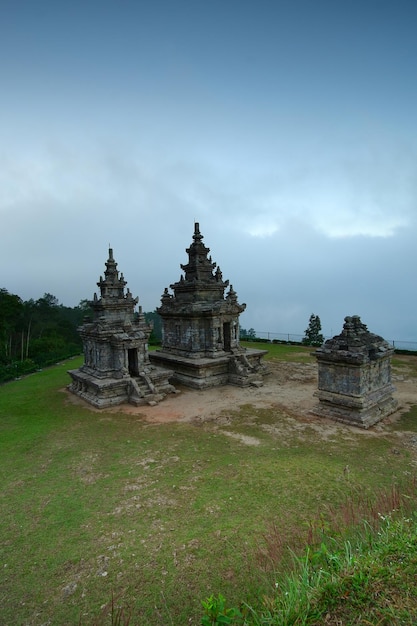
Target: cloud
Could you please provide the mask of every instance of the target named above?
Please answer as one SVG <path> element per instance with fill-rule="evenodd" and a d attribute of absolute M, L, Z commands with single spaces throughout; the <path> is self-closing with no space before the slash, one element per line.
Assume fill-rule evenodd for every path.
<path fill-rule="evenodd" d="M 0 160 L 0 211 L 8 233 L 2 248 L 2 263 L 9 268 L 4 286 L 26 299 L 39 297 L 46 291 L 55 294 L 64 304 L 73 305 L 97 291 L 96 282 L 103 272 L 109 243 L 133 293 L 147 311 L 158 306 L 163 289 L 179 279 L 187 248 L 192 240 L 194 220 L 199 221 L 205 244 L 211 248 L 211 254 L 247 306 L 241 325 L 265 331 L 303 333 L 311 313 L 320 314 L 325 334 L 339 332 L 345 315 L 360 314 L 373 332 L 405 339 L 416 334 L 411 312 L 417 306 L 412 292 L 413 270 L 417 262 L 415 246 L 415 172 L 406 155 L 395 163 L 387 157 L 380 162 L 364 158 L 353 166 L 340 160 L 329 165 L 328 173 L 323 166 L 281 167 L 277 176 L 272 170 L 252 176 L 247 169 L 217 168 L 215 163 L 183 158 L 147 159 L 137 150 L 116 143 L 111 146 L 100 144 L 79 152 L 74 146 L 53 145 Z"/>

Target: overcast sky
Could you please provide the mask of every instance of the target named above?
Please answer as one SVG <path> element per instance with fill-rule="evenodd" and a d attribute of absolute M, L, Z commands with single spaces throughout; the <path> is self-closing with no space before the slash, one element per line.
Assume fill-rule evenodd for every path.
<path fill-rule="evenodd" d="M 359 314 L 370 330 L 389 339 L 417 341 L 417 35 L 417 2 L 413 0 L 71 0 L 2 0 L 0 7 L 0 172 L 1 260 L 0 286 L 27 299 L 37 299 L 48 291 L 69 307 L 93 296 L 111 244 L 118 267 L 145 311 L 154 311 L 165 288 L 179 279 L 196 220 L 214 259 L 248 308 L 241 318 L 242 327 L 278 333 L 304 333 L 311 313 L 319 314 L 325 336 L 339 334 L 345 315 Z"/>

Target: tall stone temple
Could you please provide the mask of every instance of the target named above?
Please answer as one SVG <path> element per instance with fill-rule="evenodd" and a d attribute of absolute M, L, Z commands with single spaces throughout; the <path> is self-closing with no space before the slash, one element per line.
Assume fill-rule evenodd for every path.
<path fill-rule="evenodd" d="M 195 222 L 193 241 L 186 251 L 188 255 L 188 263 L 180 266 L 184 272 L 179 281 L 171 285 L 172 295 L 166 287 L 161 299 L 161 305 L 157 310 L 162 319 L 163 332 L 161 349 L 150 354 L 150 362 L 174 370 L 174 380 L 192 388 L 200 389 L 229 383 L 241 386 L 254 385 L 261 385 L 265 367 L 260 361 L 267 351 L 243 348 L 239 342 L 239 316 L 246 308 L 246 304 L 239 304 L 236 293 L 231 285 L 225 296 L 225 291 L 229 284 L 228 280 L 224 281 L 220 269 L 208 254 L 211 250 L 205 246 L 199 228 L 199 224 Z"/>
<path fill-rule="evenodd" d="M 100 298 L 95 292 L 93 301 L 89 303 L 93 313 L 93 319 L 85 321 L 79 330 L 82 339 L 84 351 L 84 363 L 79 369 L 68 372 L 72 380 L 68 390 L 84 399 L 97 408 L 102 408 L 124 403 L 137 405 L 156 403 L 168 393 L 176 390 L 168 381 L 173 372 L 150 363 L 148 352 L 148 341 L 151 331 L 151 326 L 147 324 L 141 309 L 136 314 L 135 309 L 138 299 L 133 297 L 128 288 L 125 294 L 126 280 L 118 272 L 111 248 L 109 254 L 104 275 L 97 284 L 100 289 Z"/>
<path fill-rule="evenodd" d="M 314 352 L 318 363 L 318 390 L 315 394 L 320 401 L 313 412 L 319 415 L 364 428 L 368 428 L 396 410 L 398 402 L 391 396 L 395 389 L 391 381 L 391 358 L 394 350 L 383 338 L 370 332 L 358 315 L 346 317 L 342 332 L 326 342 Z"/>

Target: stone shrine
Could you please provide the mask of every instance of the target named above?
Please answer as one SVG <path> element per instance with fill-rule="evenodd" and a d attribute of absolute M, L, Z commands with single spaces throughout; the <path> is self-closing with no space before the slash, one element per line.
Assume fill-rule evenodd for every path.
<path fill-rule="evenodd" d="M 120 276 L 110 248 L 104 275 L 97 284 L 100 289 L 100 298 L 95 292 L 93 301 L 89 303 L 93 313 L 93 320 L 86 320 L 79 330 L 83 343 L 85 363 L 78 369 L 69 371 L 72 381 L 68 388 L 72 392 L 84 399 L 97 408 L 102 408 L 124 403 L 137 405 L 156 403 L 175 389 L 169 382 L 172 371 L 150 364 L 148 352 L 148 341 L 151 331 L 151 326 L 147 324 L 140 306 L 138 314 L 134 311 L 139 298 L 134 298 L 129 290 L 125 293 L 126 282 L 122 274 Z"/>
<path fill-rule="evenodd" d="M 242 348 L 239 343 L 239 316 L 246 308 L 246 304 L 239 304 L 236 293 L 231 285 L 225 297 L 225 291 L 229 284 L 228 280 L 224 281 L 220 270 L 208 255 L 210 249 L 205 246 L 199 228 L 199 224 L 195 223 L 192 245 L 186 249 L 189 259 L 187 264 L 180 266 L 186 276 L 181 275 L 180 280 L 170 286 L 174 293 L 170 294 L 167 287 L 161 299 L 161 305 L 157 310 L 162 319 L 163 331 L 161 350 L 150 353 L 151 362 L 174 370 L 174 380 L 193 388 L 200 389 L 229 383 L 241 386 L 262 385 L 262 376 L 266 369 L 260 360 L 268 351 Z"/>
<path fill-rule="evenodd" d="M 319 404 L 314 410 L 315 414 L 364 428 L 368 428 L 396 410 L 398 402 L 391 396 L 395 389 L 391 382 L 391 359 L 394 349 L 381 337 L 369 332 L 366 325 L 362 323 L 359 316 L 346 317 L 342 333 L 326 341 L 315 353 L 318 364 L 318 390 L 315 395 L 319 398 Z"/>

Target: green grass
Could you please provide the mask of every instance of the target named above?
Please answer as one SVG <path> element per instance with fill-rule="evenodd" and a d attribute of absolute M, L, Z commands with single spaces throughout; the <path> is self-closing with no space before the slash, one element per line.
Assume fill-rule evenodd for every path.
<path fill-rule="evenodd" d="M 266 361 L 274 359 L 283 360 L 289 362 L 308 362 L 315 363 L 315 357 L 313 355 L 315 348 L 310 346 L 306 346 L 283 344 L 275 344 L 271 342 L 240 342 L 243 347 L 263 350 L 267 350 L 268 354 L 264 357 Z"/>
<path fill-rule="evenodd" d="M 392 626 L 415 625 L 417 618 L 417 590 L 415 583 L 417 564 L 417 528 L 415 484 L 408 494 L 403 493 L 402 503 L 391 513 L 373 520 L 373 524 L 364 523 L 349 527 L 349 539 L 346 532 L 334 539 L 326 531 L 322 533 L 321 541 L 307 548 L 301 557 L 293 556 L 293 562 L 288 574 L 276 576 L 275 590 L 268 596 L 264 597 L 262 611 L 251 610 L 247 624 L 269 626 L 319 626 L 323 624 L 338 624 L 347 625 L 366 624 Z M 396 495 L 401 501 L 401 493 Z"/>
<path fill-rule="evenodd" d="M 249 405 L 230 410 L 227 431 L 256 437 L 261 444 L 253 447 L 222 433 L 216 422 L 160 424 L 148 424 L 137 414 L 126 414 L 117 410 L 93 411 L 70 401 L 63 387 L 70 381 L 66 371 L 80 365 L 79 358 L 0 387 L 1 507 L 0 590 L 2 601 L 1 624 L 73 624 L 112 623 L 101 615 L 101 608 L 114 596 L 116 604 L 132 610 L 133 624 L 162 625 L 200 624 L 202 611 L 201 600 L 221 591 L 231 605 L 237 605 L 243 600 L 262 611 L 261 597 L 270 597 L 276 576 L 284 574 L 288 559 L 270 569 L 260 558 L 269 542 L 271 524 L 279 528 L 286 544 L 301 548 L 307 540 L 312 518 L 358 494 L 371 500 L 376 490 L 406 481 L 414 469 L 414 451 L 397 443 L 401 423 L 375 438 L 361 432 L 342 434 L 325 441 L 306 423 L 299 423 L 275 409 L 256 409 Z M 310 349 L 268 343 L 269 359 L 314 361 Z M 402 417 L 409 430 L 416 431 L 412 418 Z M 343 471 L 347 463 L 351 469 L 347 477 Z"/>

